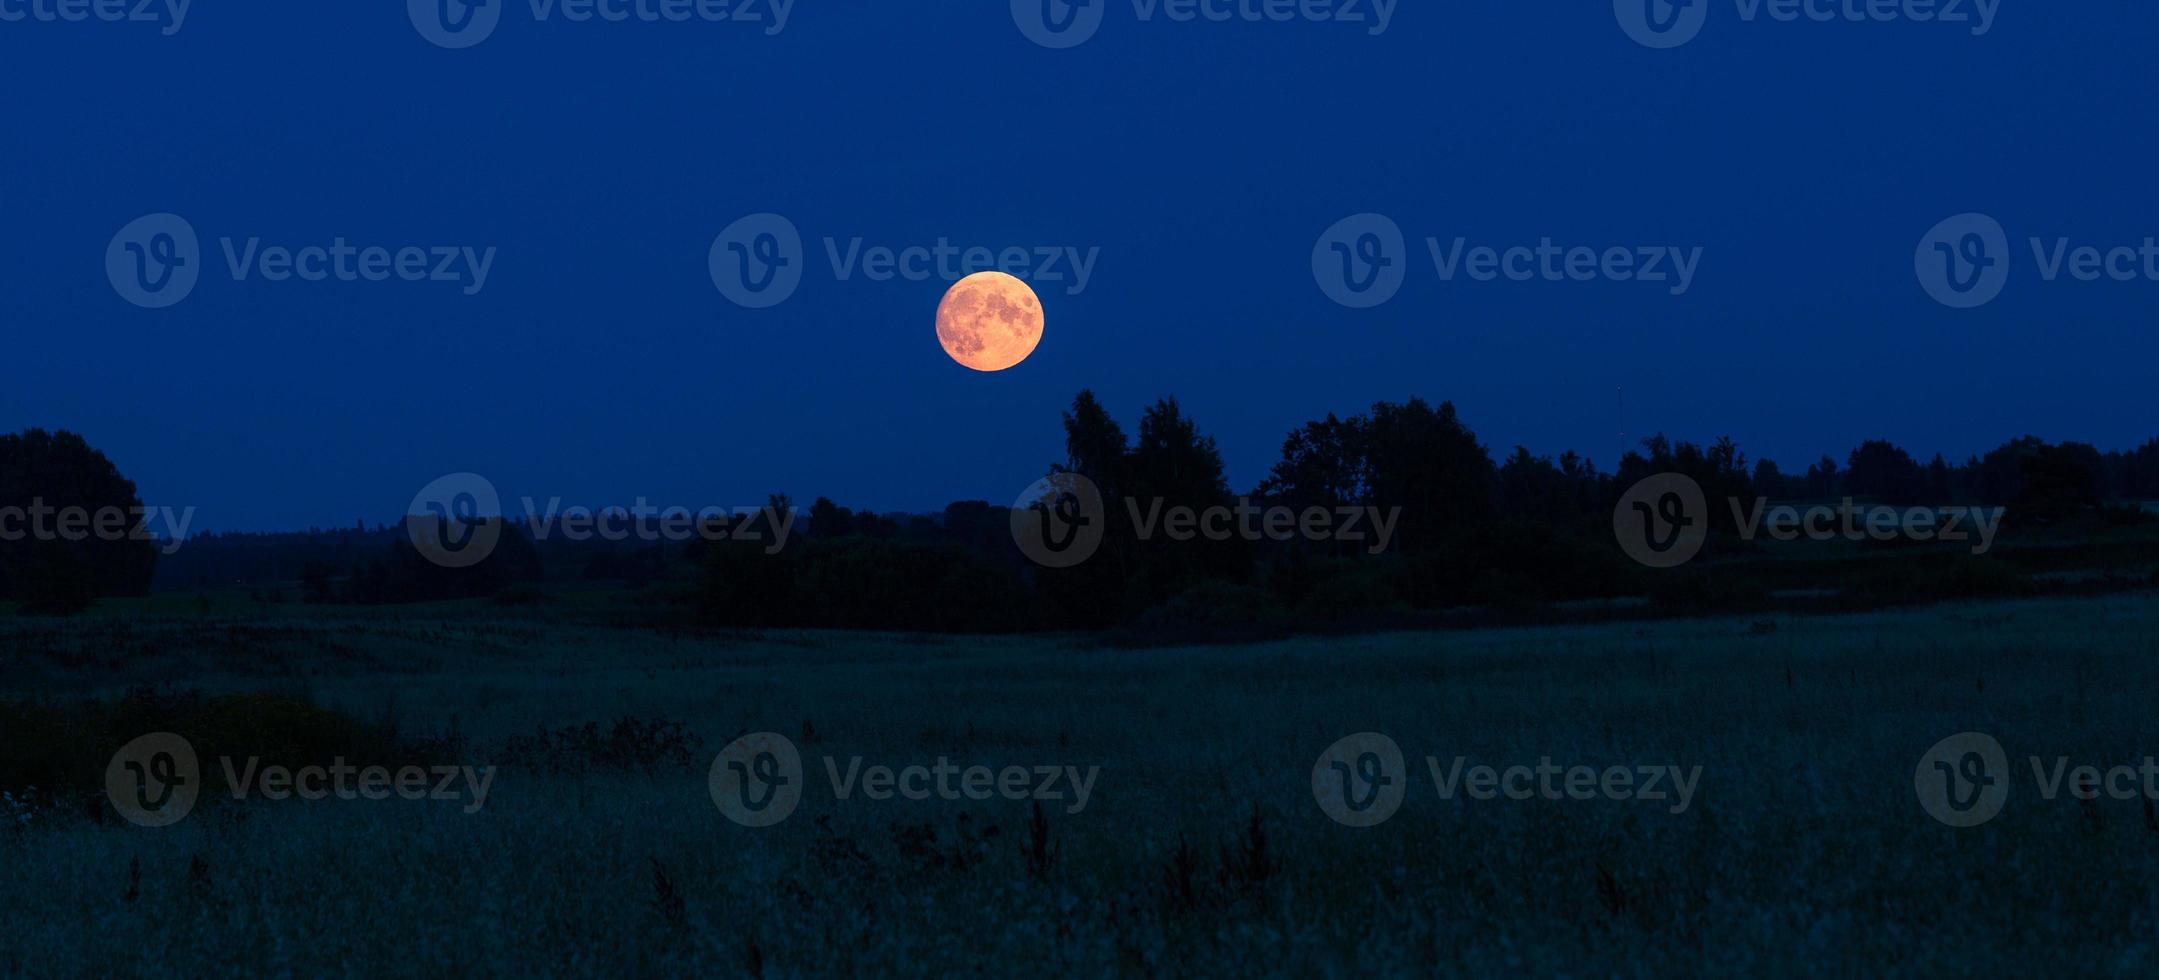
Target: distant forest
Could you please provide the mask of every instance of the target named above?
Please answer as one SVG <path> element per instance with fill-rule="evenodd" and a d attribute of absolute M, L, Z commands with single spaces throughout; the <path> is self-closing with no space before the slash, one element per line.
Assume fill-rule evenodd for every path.
<path fill-rule="evenodd" d="M 466 569 L 442 569 L 418 554 L 399 523 L 290 533 L 197 535 L 170 556 L 142 542 L 0 540 L 0 594 L 27 613 L 60 614 L 83 610 L 96 598 L 158 591 L 246 592 L 264 603 L 383 604 L 486 598 L 505 606 L 559 604 L 567 594 L 609 590 L 632 598 L 604 605 L 610 618 L 690 626 L 975 631 L 1109 629 L 1139 641 L 1280 630 L 1668 615 L 1804 607 L 1852 608 L 1970 596 L 2149 587 L 2159 574 L 2159 530 L 2142 504 L 2159 499 L 2159 438 L 2127 452 L 2023 437 L 1957 463 L 1875 441 L 1790 471 L 1767 459 L 1753 461 L 1728 437 L 1703 445 L 1652 435 L 1608 474 L 1574 452 L 1543 458 L 1521 448 L 1497 461 L 1449 403 L 1381 402 L 1362 414 L 1312 421 L 1289 433 L 1267 478 L 1241 495 L 1230 489 L 1216 444 L 1172 397 L 1145 407 L 1130 433 L 1087 391 L 1064 413 L 1065 458 L 1045 469 L 1086 475 L 1110 501 L 1101 551 L 1072 569 L 1037 568 L 1015 546 L 1007 504 L 956 501 L 938 515 L 859 512 L 821 497 L 800 513 L 787 548 L 721 541 L 670 543 L 545 540 L 512 522 L 487 560 Z M 1770 560 L 1770 544 L 1739 540 L 1725 500 L 1835 501 L 1846 497 L 1898 506 L 2006 506 L 2005 547 L 1985 556 L 1903 542 L 1865 542 L 1795 562 Z M 1240 500 L 1292 508 L 1399 507 L 1399 526 L 1385 554 L 1336 541 L 1140 538 L 1121 500 L 1206 508 Z M 0 509 L 40 500 L 89 506 L 139 506 L 133 484 L 77 435 L 34 430 L 0 438 Z M 1635 481 L 1669 471 L 1692 476 L 1710 496 L 1712 539 L 1704 559 L 1685 569 L 1648 570 L 1626 559 L 1612 538 L 1612 508 Z"/>

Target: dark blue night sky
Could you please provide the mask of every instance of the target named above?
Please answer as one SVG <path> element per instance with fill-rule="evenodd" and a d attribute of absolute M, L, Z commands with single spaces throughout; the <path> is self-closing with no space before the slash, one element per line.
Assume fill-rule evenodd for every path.
<path fill-rule="evenodd" d="M 1704 441 L 1725 433 L 1789 471 L 1877 436 L 1958 459 L 2026 433 L 2123 449 L 2159 434 L 2151 393 L 2159 281 L 2045 281 L 2028 241 L 2139 247 L 2158 231 L 2151 53 L 2159 11 L 2132 3 L 2003 4 L 1983 37 L 1968 24 L 1778 21 L 1717 0 L 1698 39 L 1666 51 L 1632 42 L 1606 3 L 1400 3 L 1390 24 L 1143 21 L 1131 0 L 1108 0 L 1098 36 L 1067 51 L 1032 44 L 1003 0 L 911 4 L 798 0 L 776 36 L 766 23 L 572 23 L 511 1 L 492 37 L 464 51 L 429 44 L 399 4 L 195 4 L 171 37 L 155 25 L 1 20 L 0 327 L 7 335 L 0 429 L 72 428 L 111 456 L 152 504 L 201 507 L 198 527 L 256 530 L 394 520 L 421 485 L 456 470 L 486 474 L 509 496 L 693 506 L 755 504 L 772 491 L 881 509 L 934 510 L 955 499 L 1008 500 L 1063 454 L 1058 412 L 1089 387 L 1130 427 L 1144 403 L 1172 394 L 1218 439 L 1237 490 L 1257 483 L 1294 425 L 1413 395 L 1453 401 L 1494 452 L 1583 450 L 1609 469 L 1624 428 Z M 946 358 L 931 327 L 943 281 L 835 281 L 825 243 L 1100 249 L 1085 291 L 1039 282 L 1049 333 L 1031 360 L 1001 375 L 975 374 Z M 457 283 L 234 281 L 218 242 L 326 246 L 341 237 L 354 245 L 496 248 L 486 287 L 469 297 Z M 1423 243 L 1702 249 L 1686 295 L 1647 282 L 1443 281 Z M 1332 224 L 1362 211 L 1388 215 L 1409 238 L 1405 285 L 1389 303 L 1362 310 L 1334 304 L 1314 280 L 1313 246 Z M 1935 303 L 1915 277 L 1914 248 L 1945 217 L 1983 211 L 2007 229 L 2010 277 L 1998 300 L 1966 311 Z M 706 263 L 715 236 L 745 214 L 784 214 L 805 238 L 804 282 L 784 304 L 747 310 L 717 290 Z M 202 237 L 201 283 L 170 309 L 138 309 L 107 280 L 106 249 L 123 225 L 159 211 L 182 215 Z M 0 0 L 0 14 L 52 7 L 57 0 Z"/>

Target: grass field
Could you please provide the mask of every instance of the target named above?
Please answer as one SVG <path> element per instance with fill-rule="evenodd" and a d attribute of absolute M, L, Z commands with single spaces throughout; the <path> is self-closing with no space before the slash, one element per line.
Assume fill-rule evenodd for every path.
<path fill-rule="evenodd" d="M 416 735 L 455 733 L 461 763 L 504 763 L 477 813 L 441 800 L 208 800 L 168 828 L 38 809 L 0 833 L 0 972 L 8 975 L 594 973 L 998 975 L 1486 973 L 1521 970 L 1577 975 L 1970 973 L 2034 969 L 2150 975 L 2159 965 L 2159 822 L 2146 799 L 2040 799 L 2026 757 L 2135 766 L 2159 743 L 2159 594 L 1942 607 L 1877 614 L 1299 639 L 1256 646 L 1123 650 L 1082 639 L 675 633 L 590 626 L 549 611 L 469 606 L 288 612 L 144 609 L 65 622 L 0 618 L 0 678 L 8 695 L 68 703 L 140 686 L 287 693 Z M 825 758 L 834 764 L 1100 767 L 1086 807 L 991 800 L 836 799 Z M 1424 759 L 1485 764 L 1702 767 L 1691 804 L 1605 799 L 1441 799 Z M 1961 831 L 1931 819 L 1915 798 L 1914 769 L 1936 741 L 1964 730 L 1990 733 L 2006 746 L 2016 781 L 1999 818 Z M 800 808 L 772 828 L 741 827 L 715 807 L 706 767 L 739 734 L 769 730 L 792 738 L 804 759 Z M 1407 797 L 1393 818 L 1365 830 L 1337 824 L 1314 799 L 1313 765 L 1337 738 L 1368 731 L 1388 734 L 1407 757 Z M 624 718 L 679 721 L 701 739 L 692 758 L 545 766 L 527 738 L 536 730 Z"/>

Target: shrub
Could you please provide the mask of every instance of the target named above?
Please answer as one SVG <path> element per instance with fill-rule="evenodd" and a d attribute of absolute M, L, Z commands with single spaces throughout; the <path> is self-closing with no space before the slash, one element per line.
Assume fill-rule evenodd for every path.
<path fill-rule="evenodd" d="M 204 801 L 218 798 L 227 787 L 219 758 L 231 757 L 239 767 L 252 757 L 265 766 L 328 765 L 340 758 L 355 766 L 425 765 L 443 759 L 448 745 L 402 738 L 391 724 L 366 722 L 292 696 L 266 693 L 242 693 L 207 696 L 198 691 L 177 692 L 138 688 L 114 700 L 57 701 L 0 698 L 0 729 L 9 735 L 0 745 L 0 790 L 21 798 L 32 787 L 66 804 L 101 813 L 105 771 L 114 753 L 137 736 L 169 731 L 187 739 L 200 762 Z"/>
<path fill-rule="evenodd" d="M 546 602 L 549 597 L 545 592 L 536 587 L 528 585 L 516 585 L 497 592 L 492 596 L 492 602 L 497 605 L 514 607 L 536 605 Z"/>
<path fill-rule="evenodd" d="M 1254 587 L 1210 580 L 1192 585 L 1167 602 L 1147 611 L 1142 617 L 1142 625 L 1151 628 L 1216 628 L 1263 625 L 1283 618 L 1274 598 L 1265 591 Z"/>
<path fill-rule="evenodd" d="M 544 773 L 580 775 L 593 772 L 651 772 L 692 767 L 703 741 L 680 722 L 657 719 L 620 718 L 603 734 L 597 723 L 549 729 L 541 725 L 533 735 L 508 738 L 498 759 L 502 764 Z"/>
<path fill-rule="evenodd" d="M 758 546 L 723 544 L 708 551 L 696 601 L 701 616 L 715 625 L 953 632 L 1002 632 L 1040 627 L 1048 620 L 1042 600 L 1009 568 L 961 545 L 857 536 L 812 541 L 779 555 L 767 554 Z"/>

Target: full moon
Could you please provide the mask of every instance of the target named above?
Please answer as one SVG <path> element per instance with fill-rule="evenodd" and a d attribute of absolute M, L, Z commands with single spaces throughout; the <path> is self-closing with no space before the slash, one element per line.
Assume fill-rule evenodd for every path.
<path fill-rule="evenodd" d="M 987 271 L 971 275 L 954 284 L 943 298 L 937 313 L 937 333 L 941 344 L 950 357 L 963 366 L 985 373 L 1009 369 L 1029 357 L 1041 340 L 1045 323 L 1041 303 L 1031 288 L 1019 278 L 1001 272 Z"/>

